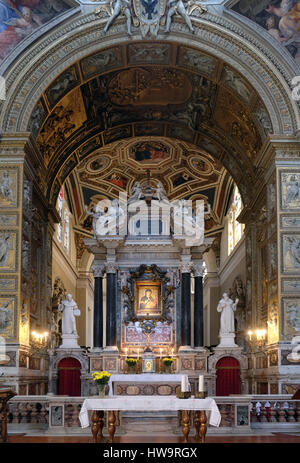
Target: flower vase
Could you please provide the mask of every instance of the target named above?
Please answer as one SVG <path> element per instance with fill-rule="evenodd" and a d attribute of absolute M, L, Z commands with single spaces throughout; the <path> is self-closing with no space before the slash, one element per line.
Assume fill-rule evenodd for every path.
<path fill-rule="evenodd" d="M 165 373 L 167 374 L 171 374 L 171 365 L 165 365 Z"/>
<path fill-rule="evenodd" d="M 135 366 L 128 366 L 128 374 L 135 374 L 136 373 L 135 368 Z"/>
<path fill-rule="evenodd" d="M 96 385 L 98 386 L 98 393 L 100 394 L 98 394 L 100 398 L 104 398 L 105 396 L 106 388 L 106 384 L 100 384 Z"/>

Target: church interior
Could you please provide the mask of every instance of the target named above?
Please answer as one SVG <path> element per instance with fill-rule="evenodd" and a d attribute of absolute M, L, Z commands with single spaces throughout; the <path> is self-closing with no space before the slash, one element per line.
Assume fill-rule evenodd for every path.
<path fill-rule="evenodd" d="M 127 442 L 172 442 L 203 441 L 214 442 L 248 442 L 261 435 L 270 441 L 300 442 L 300 109 L 297 90 L 300 80 L 300 48 L 299 41 L 300 1 L 290 0 L 169 0 L 117 0 L 110 2 L 91 0 L 0 0 L 0 442 L 61 442 L 119 441 Z"/>

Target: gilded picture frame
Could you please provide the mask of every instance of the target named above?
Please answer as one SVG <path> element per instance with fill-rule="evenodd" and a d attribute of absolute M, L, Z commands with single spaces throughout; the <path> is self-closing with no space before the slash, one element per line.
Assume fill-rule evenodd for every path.
<path fill-rule="evenodd" d="M 136 281 L 135 286 L 135 314 L 138 318 L 153 317 L 153 318 L 162 316 L 162 287 L 161 289 L 162 284 L 161 281 L 156 281 L 146 280 L 144 281 Z"/>

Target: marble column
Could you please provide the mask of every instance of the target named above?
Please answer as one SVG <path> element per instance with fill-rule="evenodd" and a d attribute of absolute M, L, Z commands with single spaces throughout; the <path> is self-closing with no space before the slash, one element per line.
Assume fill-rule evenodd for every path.
<path fill-rule="evenodd" d="M 203 272 L 204 270 L 203 265 L 203 261 L 198 262 L 200 263 L 194 264 L 193 268 L 194 272 L 195 287 L 194 300 L 194 348 L 203 347 L 204 343 L 204 324 L 203 301 Z"/>
<path fill-rule="evenodd" d="M 116 275 L 117 268 L 116 264 L 112 263 L 108 263 L 106 267 L 107 294 L 106 296 L 107 300 L 106 307 L 106 347 L 117 347 L 117 273 Z"/>
<path fill-rule="evenodd" d="M 191 347 L 191 263 L 187 263 L 181 265 L 181 330 L 180 341 L 181 347 Z"/>
<path fill-rule="evenodd" d="M 104 265 L 100 264 L 94 264 L 92 268 L 94 275 L 94 310 L 93 323 L 94 327 L 93 338 L 93 348 L 103 348 L 103 291 L 102 287 L 103 283 L 103 279 Z"/>

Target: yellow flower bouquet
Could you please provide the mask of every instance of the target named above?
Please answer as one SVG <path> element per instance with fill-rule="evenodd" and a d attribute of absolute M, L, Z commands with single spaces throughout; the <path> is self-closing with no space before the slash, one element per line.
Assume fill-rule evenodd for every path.
<path fill-rule="evenodd" d="M 109 372 L 105 371 L 99 371 L 101 372 L 96 372 L 92 373 L 92 377 L 93 379 L 96 383 L 98 387 L 99 395 L 99 397 L 103 398 L 105 397 L 106 387 L 108 383 L 111 376 L 111 375 Z"/>
<path fill-rule="evenodd" d="M 95 381 L 97 385 L 104 385 L 108 384 L 111 375 L 109 372 L 105 371 L 101 371 L 99 372 L 94 372 L 92 375 L 93 380 Z"/>
<path fill-rule="evenodd" d="M 138 360 L 136 358 L 132 358 L 128 357 L 130 358 L 126 358 L 126 362 L 128 366 L 133 367 L 137 364 Z"/>
<path fill-rule="evenodd" d="M 165 366 L 166 366 L 170 367 L 174 361 L 174 358 L 170 357 L 166 357 L 162 359 L 163 362 Z"/>

